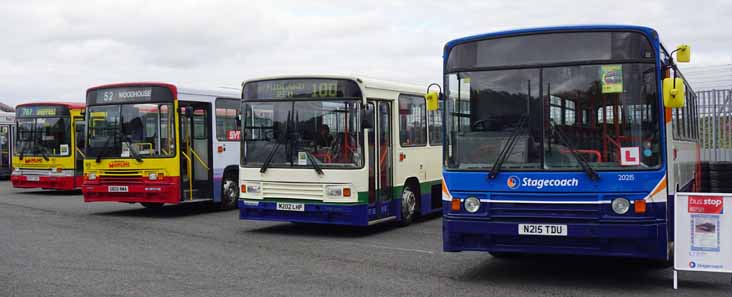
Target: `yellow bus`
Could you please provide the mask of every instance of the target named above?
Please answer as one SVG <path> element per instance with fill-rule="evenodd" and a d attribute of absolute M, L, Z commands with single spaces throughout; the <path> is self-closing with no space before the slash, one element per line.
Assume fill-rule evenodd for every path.
<path fill-rule="evenodd" d="M 12 163 L 14 168 L 11 175 L 11 182 L 15 188 L 36 188 L 62 190 L 73 190 L 81 188 L 83 149 L 85 124 L 83 116 L 85 105 L 81 103 L 47 102 L 43 103 L 32 103 L 22 104 L 16 107 L 16 132 Z"/>

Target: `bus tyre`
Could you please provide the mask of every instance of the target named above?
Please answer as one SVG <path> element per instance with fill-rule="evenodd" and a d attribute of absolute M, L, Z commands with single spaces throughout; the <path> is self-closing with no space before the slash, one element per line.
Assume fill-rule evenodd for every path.
<path fill-rule="evenodd" d="M 489 253 L 492 257 L 501 259 L 512 258 L 520 256 L 520 254 L 519 253 L 505 252 L 489 252 Z"/>
<path fill-rule="evenodd" d="M 663 260 L 652 260 L 650 265 L 654 268 L 659 269 L 665 269 L 674 265 L 674 243 L 670 241 L 667 245 L 667 259 Z"/>
<path fill-rule="evenodd" d="M 401 218 L 400 225 L 405 226 L 410 225 L 416 215 L 417 203 L 416 192 L 411 185 L 405 185 L 403 189 L 401 200 Z"/>
<path fill-rule="evenodd" d="M 239 194 L 239 190 L 238 186 L 237 181 L 230 176 L 224 178 L 222 189 L 222 194 L 221 200 L 219 204 L 219 209 L 231 209 L 236 208 Z"/>
<path fill-rule="evenodd" d="M 161 208 L 164 204 L 165 203 L 147 202 L 140 202 L 141 205 L 146 208 L 153 209 Z"/>

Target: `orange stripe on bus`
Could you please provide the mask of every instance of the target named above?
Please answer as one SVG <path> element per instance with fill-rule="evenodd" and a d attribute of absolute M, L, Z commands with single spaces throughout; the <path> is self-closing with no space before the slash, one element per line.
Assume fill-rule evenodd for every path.
<path fill-rule="evenodd" d="M 656 194 L 663 190 L 667 185 L 667 181 L 666 177 L 664 177 L 651 194 L 650 197 L 651 198 Z"/>

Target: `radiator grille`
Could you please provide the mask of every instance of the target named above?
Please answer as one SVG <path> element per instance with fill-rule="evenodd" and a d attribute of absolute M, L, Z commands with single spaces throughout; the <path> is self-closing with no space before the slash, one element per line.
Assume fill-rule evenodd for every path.
<path fill-rule="evenodd" d="M 324 184 L 288 183 L 265 182 L 262 185 L 262 193 L 263 197 L 268 198 L 295 199 L 318 200 L 324 200 Z"/>

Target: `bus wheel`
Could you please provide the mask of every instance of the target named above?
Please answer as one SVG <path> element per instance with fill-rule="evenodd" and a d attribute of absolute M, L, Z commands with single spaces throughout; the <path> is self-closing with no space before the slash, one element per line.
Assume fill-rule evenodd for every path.
<path fill-rule="evenodd" d="M 520 253 L 504 252 L 489 252 L 490 255 L 495 258 L 512 258 L 517 257 L 521 255 Z"/>
<path fill-rule="evenodd" d="M 146 208 L 154 209 L 161 208 L 164 204 L 165 203 L 161 203 L 145 202 L 140 202 L 141 205 Z"/>
<path fill-rule="evenodd" d="M 402 193 L 401 202 L 401 214 L 402 218 L 400 224 L 400 225 L 405 226 L 409 225 L 413 220 L 416 214 L 417 202 L 416 193 L 411 185 L 405 185 Z"/>
<path fill-rule="evenodd" d="M 219 208 L 224 209 L 231 209 L 236 208 L 239 194 L 239 190 L 238 186 L 237 181 L 230 176 L 224 178 L 223 184 L 223 188 L 221 200 Z"/>

